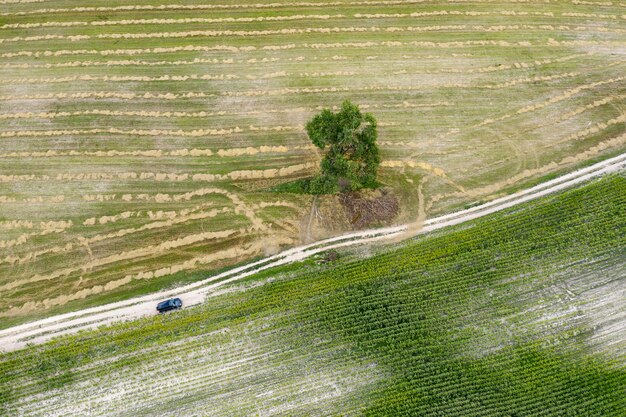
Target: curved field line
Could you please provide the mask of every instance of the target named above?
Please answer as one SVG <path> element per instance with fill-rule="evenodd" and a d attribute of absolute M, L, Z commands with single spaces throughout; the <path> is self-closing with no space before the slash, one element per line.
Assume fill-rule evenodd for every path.
<path fill-rule="evenodd" d="M 613 103 L 615 101 L 620 101 L 626 99 L 626 94 L 622 94 L 616 95 L 611 94 L 600 99 L 596 99 L 591 103 L 586 105 L 580 106 L 572 110 L 557 117 L 553 122 L 547 123 L 537 126 L 537 128 L 548 126 L 550 124 L 555 123 L 559 123 L 572 118 L 578 115 L 582 114 L 586 112 L 602 106 Z"/>
<path fill-rule="evenodd" d="M 128 284 L 133 281 L 138 280 L 146 280 L 174 274 L 183 271 L 196 269 L 200 265 L 204 265 L 227 259 L 240 258 L 243 256 L 250 256 L 262 253 L 266 249 L 267 243 L 263 241 L 258 241 L 242 247 L 240 246 L 213 253 L 192 258 L 181 263 L 155 269 L 140 272 L 127 275 L 121 278 L 110 281 L 103 285 L 97 285 L 83 289 L 71 295 L 62 295 L 51 299 L 47 299 L 40 301 L 29 302 L 19 307 L 14 307 L 6 312 L 0 314 L 0 316 L 13 314 L 16 312 L 26 312 L 42 306 L 46 307 L 65 304 L 69 301 L 85 298 L 90 295 L 112 290 Z M 294 244 L 293 239 L 279 235 L 272 235 L 273 244 Z M 251 233 L 249 230 L 241 232 L 245 234 Z"/>
<path fill-rule="evenodd" d="M 169 220 L 163 220 L 147 223 L 139 227 L 122 229 L 104 234 L 91 236 L 86 238 L 82 236 L 77 236 L 77 240 L 82 244 L 86 246 L 92 243 L 105 241 L 129 235 L 130 234 L 139 233 L 148 230 L 152 230 L 160 228 L 170 227 L 174 225 L 184 224 L 191 221 L 205 219 L 213 218 L 221 214 L 230 213 L 232 209 L 225 207 L 221 209 L 214 209 L 210 211 L 202 211 L 182 216 Z"/>
<path fill-rule="evenodd" d="M 161 299 L 176 296 L 181 297 L 187 306 L 203 302 L 208 293 L 218 287 L 241 279 L 270 268 L 302 260 L 318 253 L 334 248 L 385 240 L 392 240 L 402 236 L 407 237 L 470 221 L 573 186 L 599 176 L 626 168 L 626 153 L 618 156 L 595 164 L 511 195 L 472 208 L 426 220 L 422 229 L 416 232 L 410 229 L 410 225 L 368 230 L 344 235 L 287 250 L 279 254 L 228 271 L 202 281 L 172 290 L 164 291 L 124 301 L 64 314 L 5 329 L 0 331 L 0 346 L 5 350 L 14 350 L 25 346 L 27 339 L 29 343 L 42 343 L 54 337 L 84 329 L 93 328 L 112 321 L 128 320 L 154 314 L 154 304 Z"/>
<path fill-rule="evenodd" d="M 52 233 L 56 233 L 60 234 L 65 233 L 65 231 L 73 225 L 72 219 L 67 221 L 57 221 L 41 222 L 40 224 L 44 225 L 40 231 L 24 233 L 17 238 L 6 240 L 0 240 L 0 249 L 7 249 L 22 245 L 33 237 L 41 236 L 45 236 Z"/>
<path fill-rule="evenodd" d="M 552 162 L 539 167 L 525 170 L 505 180 L 501 181 L 485 186 L 459 192 L 452 192 L 444 197 L 453 197 L 458 196 L 480 198 L 488 197 L 497 193 L 502 189 L 516 184 L 529 178 L 546 174 L 562 166 L 567 165 L 575 164 L 589 159 L 608 149 L 615 149 L 623 146 L 626 142 L 626 134 L 608 139 L 593 146 L 585 151 L 564 158 L 557 162 Z"/>
<path fill-rule="evenodd" d="M 195 197 L 200 197 L 209 194 L 221 194 L 232 200 L 231 194 L 235 195 L 226 190 L 217 188 L 202 188 L 199 189 L 180 194 L 168 194 L 160 193 L 152 195 L 146 194 L 89 194 L 83 195 L 83 200 L 88 201 L 112 201 L 116 200 L 127 201 L 150 201 L 162 203 L 165 202 L 173 202 L 188 201 Z"/>
<path fill-rule="evenodd" d="M 213 206 L 214 202 L 205 202 L 194 207 L 182 209 L 178 211 L 169 211 L 165 212 L 161 210 L 154 212 L 152 210 L 126 211 L 111 215 L 106 215 L 98 217 L 92 217 L 85 219 L 82 223 L 83 226 L 91 226 L 108 224 L 113 223 L 131 218 L 148 218 L 151 220 L 172 220 L 181 216 L 185 216 Z"/>
<path fill-rule="evenodd" d="M 68 267 L 50 272 L 44 275 L 38 274 L 26 279 L 14 280 L 6 284 L 0 286 L 0 291 L 5 291 L 14 289 L 25 285 L 43 281 L 49 281 L 76 273 L 81 271 L 84 273 L 96 268 L 118 262 L 134 259 L 152 256 L 155 254 L 165 252 L 175 248 L 191 245 L 209 240 L 228 238 L 233 236 L 239 232 L 235 230 L 223 230 L 219 231 L 205 232 L 192 235 L 188 235 L 177 239 L 164 241 L 156 245 L 142 247 L 128 251 L 118 253 L 101 258 L 96 258 L 77 266 Z"/>
<path fill-rule="evenodd" d="M 626 114 L 622 114 L 619 116 L 606 121 L 597 123 L 593 126 L 571 134 L 566 137 L 559 140 L 548 145 L 544 145 L 544 147 L 550 147 L 555 146 L 559 144 L 574 141 L 598 133 L 614 125 L 625 124 L 626 122 Z"/>
<path fill-rule="evenodd" d="M 564 91 L 560 94 L 537 104 L 527 106 L 520 108 L 513 113 L 508 113 L 499 117 L 486 119 L 471 127 L 473 128 L 480 127 L 502 121 L 518 115 L 530 113 L 535 111 L 560 102 L 568 99 L 584 91 L 605 85 L 612 84 L 626 80 L 626 76 L 616 77 L 617 78 L 608 79 L 577 86 Z M 626 61 L 618 61 L 603 67 L 620 65 L 626 63 Z"/>
<path fill-rule="evenodd" d="M 560 116 L 557 120 L 560 121 L 566 120 L 589 110 L 611 103 L 616 100 L 619 101 L 626 99 L 626 94 L 619 95 L 611 95 L 599 100 L 595 100 L 591 103 L 584 106 L 581 106 L 567 113 Z"/>
<path fill-rule="evenodd" d="M 49 248 L 27 253 L 20 255 L 8 255 L 4 258 L 0 258 L 0 265 L 6 263 L 12 265 L 26 263 L 34 260 L 41 256 L 52 253 L 56 254 L 65 252 L 69 252 L 73 250 L 75 246 L 71 243 L 67 243 L 66 245 L 62 246 L 56 246 Z"/>
<path fill-rule="evenodd" d="M 84 246 L 91 255 L 90 244 L 114 239 L 136 233 L 183 224 L 192 221 L 212 218 L 233 211 L 229 208 L 225 207 L 221 209 L 214 209 L 208 212 L 204 211 L 195 212 L 181 215 L 171 219 L 155 221 L 150 223 L 147 223 L 139 227 L 122 229 L 109 233 L 91 236 L 86 238 L 80 235 L 76 237 L 80 245 Z M 25 259 L 31 260 L 31 258 L 24 257 L 14 260 L 23 263 Z M 59 247 L 49 249 L 47 252 L 57 252 Z M 100 218 L 99 224 L 105 224 L 101 221 L 108 216 L 105 216 Z M 89 219 L 84 222 L 88 222 Z"/>

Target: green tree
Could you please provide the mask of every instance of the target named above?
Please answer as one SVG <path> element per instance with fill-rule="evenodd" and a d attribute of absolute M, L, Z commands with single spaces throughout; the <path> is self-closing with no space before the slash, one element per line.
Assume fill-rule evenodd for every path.
<path fill-rule="evenodd" d="M 326 152 L 321 164 L 321 173 L 309 183 L 309 192 L 320 194 L 358 190 L 364 187 L 375 187 L 377 170 L 380 163 L 379 149 L 376 143 L 377 135 L 377 122 L 371 113 L 361 113 L 358 106 L 348 101 L 344 101 L 341 109 L 337 114 L 328 109 L 323 110 L 306 124 L 306 130 L 314 145 Z"/>

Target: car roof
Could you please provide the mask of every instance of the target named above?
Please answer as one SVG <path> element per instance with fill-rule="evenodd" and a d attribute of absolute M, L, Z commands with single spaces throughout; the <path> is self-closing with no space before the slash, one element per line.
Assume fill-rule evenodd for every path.
<path fill-rule="evenodd" d="M 157 307 L 164 307 L 170 305 L 173 301 L 173 299 L 168 299 L 170 300 L 166 300 L 159 303 Z"/>

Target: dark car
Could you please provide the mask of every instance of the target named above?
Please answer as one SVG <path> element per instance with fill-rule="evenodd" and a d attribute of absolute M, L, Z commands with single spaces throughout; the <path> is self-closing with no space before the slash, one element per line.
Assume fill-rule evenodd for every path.
<path fill-rule="evenodd" d="M 182 306 L 182 300 L 179 298 L 173 298 L 159 303 L 156 308 L 159 313 L 163 313 L 171 310 L 180 309 Z"/>

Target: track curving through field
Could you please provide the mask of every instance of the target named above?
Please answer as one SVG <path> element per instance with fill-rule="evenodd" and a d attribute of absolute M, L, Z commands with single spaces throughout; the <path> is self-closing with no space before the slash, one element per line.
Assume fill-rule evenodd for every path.
<path fill-rule="evenodd" d="M 567 174 L 525 190 L 467 209 L 425 220 L 419 229 L 410 224 L 359 231 L 289 249 L 275 255 L 227 271 L 192 284 L 123 301 L 63 314 L 0 330 L 0 350 L 9 351 L 25 347 L 28 343 L 39 344 L 59 336 L 97 327 L 119 321 L 126 321 L 157 314 L 155 307 L 158 301 L 171 297 L 182 298 L 185 308 L 202 303 L 215 288 L 244 278 L 267 269 L 299 261 L 324 251 L 337 248 L 374 242 L 389 241 L 410 237 L 446 227 L 470 221 L 573 186 L 597 177 L 613 172 L 626 169 L 626 152 L 617 156 Z"/>

